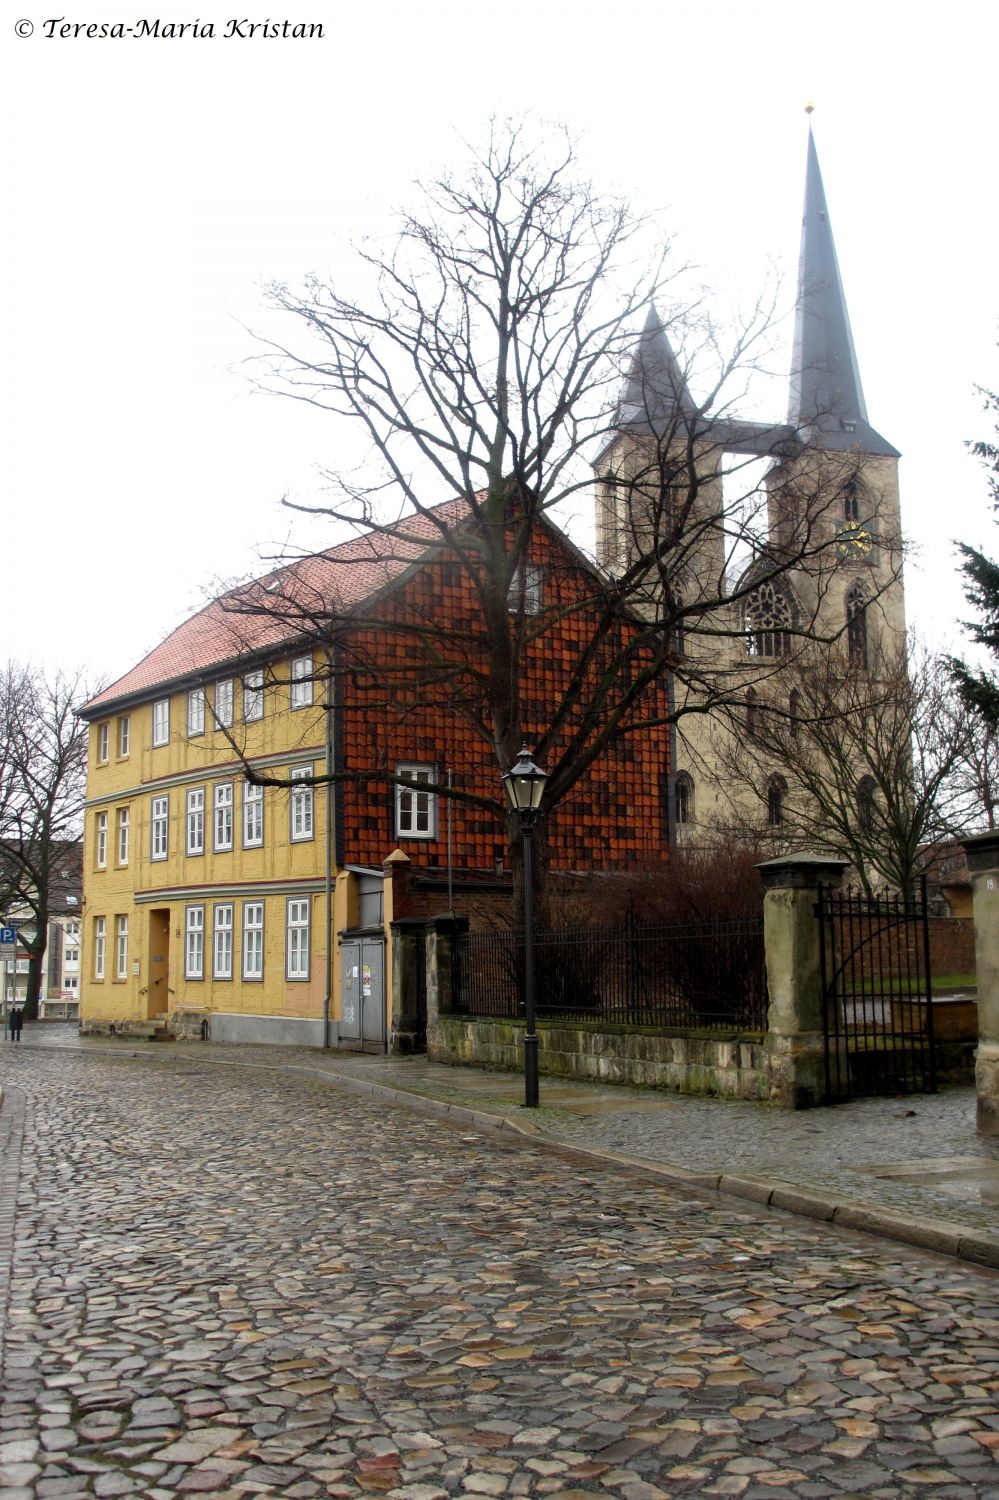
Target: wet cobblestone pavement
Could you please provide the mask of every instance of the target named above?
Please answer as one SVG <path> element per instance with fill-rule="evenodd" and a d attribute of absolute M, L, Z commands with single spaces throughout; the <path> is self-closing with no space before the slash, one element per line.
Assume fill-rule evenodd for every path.
<path fill-rule="evenodd" d="M 289 1047 L 209 1045 L 207 1053 L 215 1062 L 302 1070 L 304 1077 L 330 1074 L 506 1117 L 559 1141 L 677 1167 L 695 1173 L 739 1173 L 844 1202 L 988 1234 L 999 1244 L 999 1141 L 976 1134 L 974 1088 L 951 1088 L 933 1096 L 859 1099 L 828 1109 L 794 1113 L 748 1102 L 678 1096 L 655 1090 L 541 1078 L 541 1109 L 524 1112 L 521 1075 L 429 1064 L 425 1057 L 390 1058 Z M 31 1042 L 103 1051 L 136 1044 L 78 1037 L 75 1026 L 32 1027 Z M 139 1045 L 160 1060 L 178 1056 L 205 1059 L 204 1043 Z"/>
<path fill-rule="evenodd" d="M 0 1270 L 13 1252 L 0 1410 L 0 1486 L 7 1500 L 62 1496 L 385 1495 L 411 1500 L 464 1496 L 775 1497 L 999 1497 L 999 1275 L 814 1223 L 689 1195 L 629 1175 L 560 1158 L 550 1147 L 464 1129 L 300 1076 L 177 1055 L 161 1060 L 27 1046 L 2 1058 Z M 16 1173 L 16 1216 L 7 1212 Z"/>

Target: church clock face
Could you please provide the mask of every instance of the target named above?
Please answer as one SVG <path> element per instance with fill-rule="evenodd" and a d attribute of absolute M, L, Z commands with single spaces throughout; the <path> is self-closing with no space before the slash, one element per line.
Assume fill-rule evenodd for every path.
<path fill-rule="evenodd" d="M 870 532 L 862 526 L 848 525 L 839 530 L 836 544 L 839 557 L 845 560 L 863 561 L 869 557 L 873 546 L 873 538 Z"/>

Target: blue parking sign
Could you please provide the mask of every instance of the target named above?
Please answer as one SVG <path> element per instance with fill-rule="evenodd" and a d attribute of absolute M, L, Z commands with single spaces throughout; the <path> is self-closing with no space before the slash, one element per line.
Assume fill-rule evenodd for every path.
<path fill-rule="evenodd" d="M 0 928 L 0 946 L 12 946 L 16 945 L 17 936 L 15 927 L 4 926 Z"/>

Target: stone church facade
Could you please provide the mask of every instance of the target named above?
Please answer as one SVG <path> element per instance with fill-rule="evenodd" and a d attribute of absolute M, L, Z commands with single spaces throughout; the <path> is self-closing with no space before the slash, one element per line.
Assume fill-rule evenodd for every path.
<path fill-rule="evenodd" d="M 741 837 L 774 850 L 793 846 L 805 794 L 779 751 L 783 737 L 789 762 L 822 692 L 846 697 L 905 659 L 905 615 L 897 450 L 869 423 L 814 139 L 809 134 L 788 420 L 772 424 L 739 420 L 696 400 L 684 369 L 656 312 L 650 313 L 625 383 L 612 435 L 595 465 L 598 561 L 624 583 L 642 570 L 645 611 L 659 618 L 676 640 L 670 792 L 671 831 L 678 844 L 711 845 Z M 859 770 L 853 790 L 862 817 L 865 781 Z"/>

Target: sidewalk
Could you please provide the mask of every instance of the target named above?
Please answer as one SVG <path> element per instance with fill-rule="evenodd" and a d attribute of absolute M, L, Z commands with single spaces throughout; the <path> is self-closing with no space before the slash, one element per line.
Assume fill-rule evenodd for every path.
<path fill-rule="evenodd" d="M 161 1065 L 176 1060 L 277 1070 L 329 1081 L 349 1090 L 375 1094 L 473 1126 L 515 1131 L 692 1189 L 716 1191 L 999 1268 L 999 1141 L 976 1135 L 974 1089 L 961 1087 L 932 1095 L 856 1101 L 821 1110 L 793 1114 L 760 1104 L 672 1095 L 654 1090 L 541 1078 L 539 1109 L 524 1109 L 522 1075 L 428 1063 L 425 1057 L 392 1058 L 289 1047 L 119 1041 L 79 1038 L 74 1026 L 51 1024 L 26 1026 L 22 1047 L 117 1055 Z M 1 1042 L 0 1082 L 5 1051 L 16 1044 Z"/>

